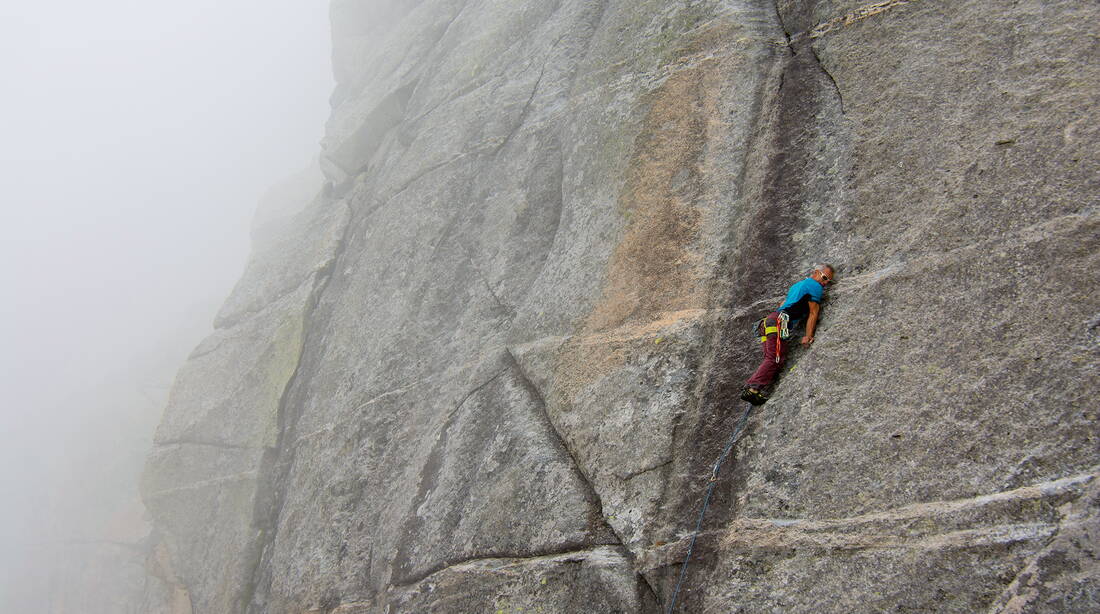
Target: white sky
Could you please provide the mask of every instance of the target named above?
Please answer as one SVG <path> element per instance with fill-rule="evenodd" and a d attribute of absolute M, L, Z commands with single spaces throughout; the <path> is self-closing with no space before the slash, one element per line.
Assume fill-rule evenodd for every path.
<path fill-rule="evenodd" d="M 0 390 L 4 390 L 0 407 L 0 488 L 18 508 L 54 490 L 37 471 L 75 461 L 68 440 L 90 425 L 123 432 L 130 424 L 110 413 L 111 393 L 119 388 L 167 384 L 140 380 L 153 362 L 190 349 L 241 272 L 248 248 L 248 227 L 257 199 L 270 185 L 307 166 L 318 151 L 332 86 L 327 0 L 32 0 L 0 0 Z M 18 530 L 3 522 L 0 538 L 11 539 Z M 28 483 L 42 484 L 37 494 L 19 495 Z"/>

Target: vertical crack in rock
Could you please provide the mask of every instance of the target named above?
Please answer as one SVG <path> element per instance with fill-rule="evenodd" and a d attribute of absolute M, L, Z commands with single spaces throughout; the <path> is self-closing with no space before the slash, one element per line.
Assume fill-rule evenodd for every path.
<path fill-rule="evenodd" d="M 754 264 L 757 260 L 768 261 L 775 250 L 777 229 L 770 227 L 776 216 L 767 208 L 776 198 L 758 187 L 760 194 L 745 186 L 742 198 L 763 201 L 765 212 L 757 218 L 729 228 L 724 244 L 740 246 L 723 259 L 723 266 L 731 269 L 732 284 L 715 283 L 708 300 L 722 307 L 715 312 L 723 314 L 716 319 L 702 349 L 694 406 L 676 416 L 672 424 L 670 457 L 677 468 L 670 472 L 670 479 L 664 481 L 660 495 L 667 518 L 663 523 L 671 531 L 689 528 L 697 513 L 705 476 L 736 422 L 742 373 L 734 366 L 755 360 L 741 351 L 744 329 L 760 315 L 750 310 L 733 313 L 732 307 L 756 305 L 767 273 Z M 784 120 L 779 110 L 784 99 L 798 96 L 801 92 L 789 92 L 788 69 L 795 51 L 787 46 L 768 77 L 760 78 L 751 113 L 750 139 L 738 176 L 738 185 L 749 186 L 778 182 L 775 155 L 782 155 L 783 147 L 776 144 L 780 137 L 775 133 Z M 787 33 L 778 5 L 771 4 L 777 29 Z M 786 207 L 771 204 L 779 212 L 786 213 Z M 735 461 L 725 466 L 727 474 L 733 470 Z"/>
<path fill-rule="evenodd" d="M 550 416 L 545 398 L 527 375 L 509 348 L 505 348 L 509 363 L 530 393 L 537 399 L 541 418 L 556 438 L 556 443 L 567 455 L 576 474 L 586 486 L 586 496 L 589 500 L 590 508 L 590 522 L 595 532 L 604 528 L 612 534 L 618 536 L 606 521 L 601 497 L 591 480 L 584 471 L 575 454 L 562 436 L 561 432 Z M 621 539 L 617 542 L 622 545 Z"/>
<path fill-rule="evenodd" d="M 480 281 L 482 282 L 497 307 L 509 314 L 508 319 L 514 318 L 516 312 L 515 308 L 505 304 L 500 298 L 494 290 L 491 284 L 479 266 L 471 259 L 470 263 Z"/>
<path fill-rule="evenodd" d="M 804 31 L 793 35 L 787 25 L 779 4 L 779 0 L 774 0 L 773 6 L 777 22 L 785 37 L 789 53 L 793 56 L 798 54 L 803 44 L 810 52 L 818 68 L 830 82 L 839 102 L 841 114 L 845 113 L 842 93 L 836 80 L 823 64 L 818 51 L 814 46 L 812 41 L 806 42 L 807 35 Z M 891 5 L 871 13 L 860 15 L 859 20 L 890 8 L 897 2 L 886 2 L 880 4 Z M 825 30 L 820 33 L 812 35 L 808 38 L 815 38 L 829 30 Z M 846 25 L 852 21 L 834 20 L 832 21 L 842 22 Z M 812 30 L 816 32 L 825 24 L 821 24 Z M 902 5 L 910 0 L 899 0 Z M 780 81 L 781 88 L 786 79 Z M 803 6 L 804 11 L 809 12 Z"/>
<path fill-rule="evenodd" d="M 477 393 L 495 382 L 508 371 L 507 367 L 497 371 L 480 384 L 467 392 L 447 415 L 420 472 L 420 477 L 415 496 L 411 500 L 404 523 L 397 535 L 406 536 L 417 534 L 423 524 L 423 520 L 417 510 L 423 505 L 432 489 L 436 486 L 435 479 L 440 472 L 444 462 L 443 453 L 447 446 L 451 427 L 461 408 Z M 453 564 L 449 561 L 444 561 L 424 572 L 413 573 L 414 563 L 411 556 L 403 554 L 403 549 L 399 548 L 393 564 L 395 569 L 395 577 L 391 582 L 397 586 L 415 583 L 420 578 L 426 577 L 435 571 Z M 463 488 L 468 488 L 470 483 L 466 482 Z"/>
<path fill-rule="evenodd" d="M 574 92 L 577 79 L 583 74 L 580 68 L 589 57 L 592 45 L 596 37 L 596 34 L 603 23 L 611 0 L 597 0 L 593 3 L 596 5 L 594 18 L 590 22 L 590 29 L 586 34 L 586 38 L 580 56 L 581 60 L 575 64 L 574 74 L 570 77 L 568 92 Z"/>
<path fill-rule="evenodd" d="M 789 52 L 793 54 L 794 50 L 791 46 L 792 37 L 791 33 L 786 24 L 779 6 L 779 0 L 773 0 L 772 7 L 774 9 L 775 17 L 779 27 L 784 34 Z"/>
<path fill-rule="evenodd" d="M 512 139 L 524 126 L 526 120 L 542 80 L 545 74 L 547 65 L 544 63 L 536 80 L 533 86 L 530 94 L 513 128 L 497 146 L 492 150 L 492 155 L 497 155 Z"/>
<path fill-rule="evenodd" d="M 550 202 L 543 204 L 550 206 L 552 210 L 552 220 L 549 236 L 545 241 L 546 248 L 526 287 L 523 292 L 524 297 L 529 294 L 541 276 L 554 251 L 554 247 L 558 241 L 562 218 L 565 206 L 565 192 L 564 153 L 561 146 L 561 137 L 560 132 L 554 135 L 554 147 L 556 151 L 553 183 L 556 189 Z"/>
<path fill-rule="evenodd" d="M 635 554 L 623 543 L 622 538 L 607 521 L 601 497 L 594 483 L 585 473 L 574 452 L 568 444 L 550 415 L 545 397 L 528 376 L 515 356 L 509 348 L 505 348 L 511 367 L 521 379 L 524 385 L 537 400 L 542 419 L 556 438 L 556 442 L 568 456 L 575 472 L 587 487 L 587 495 L 590 503 L 590 522 L 593 527 L 593 534 L 605 533 L 615 537 L 617 547 L 636 570 L 637 560 Z M 654 603 L 659 603 L 656 589 L 644 574 L 636 573 L 638 580 L 652 596 Z"/>
<path fill-rule="evenodd" d="M 759 141 L 753 143 L 746 177 L 746 198 L 761 202 L 742 222 L 735 244 L 733 292 L 733 304 L 745 305 L 753 303 L 762 295 L 779 294 L 778 279 L 788 272 L 778 263 L 787 263 L 798 256 L 792 252 L 792 229 L 799 228 L 805 216 L 816 209 L 827 209 L 837 197 L 838 172 L 828 167 L 818 151 L 829 147 L 842 126 L 833 125 L 834 121 L 844 122 L 842 99 L 837 83 L 824 68 L 811 47 L 806 54 L 802 43 L 793 42 L 783 60 L 774 98 L 766 103 L 766 124 Z M 787 31 L 786 19 L 777 1 L 773 5 L 777 28 Z"/>
<path fill-rule="evenodd" d="M 293 406 L 293 391 L 299 386 L 302 364 L 311 340 L 317 331 L 314 315 L 323 293 L 344 258 L 350 235 L 357 224 L 349 221 L 325 268 L 315 273 L 315 285 L 303 314 L 304 338 L 295 369 L 281 394 L 278 407 L 278 433 L 275 447 L 266 449 L 261 460 L 254 514 L 260 537 L 255 551 L 248 556 L 251 582 L 244 589 L 239 611 L 263 611 L 254 609 L 258 587 L 268 591 L 271 580 L 269 566 L 278 524 L 286 498 L 287 481 L 297 450 L 293 443 L 302 408 Z"/>
<path fill-rule="evenodd" d="M 599 498 L 548 418 L 543 401 L 507 348 L 500 348 L 499 359 L 477 369 L 500 364 L 485 381 L 465 394 L 443 419 L 427 457 L 420 467 L 417 493 L 404 509 L 390 585 L 410 586 L 443 569 L 466 561 L 491 558 L 526 558 L 621 543 L 603 520 Z M 491 529 L 496 520 L 478 517 L 471 507 L 510 506 L 537 519 L 542 514 L 554 530 L 520 525 L 514 530 L 504 525 Z M 518 485 L 507 496 L 484 480 L 496 474 L 503 483 Z M 490 518 L 502 518 L 498 510 Z M 487 520 L 491 525 L 481 524 L 478 519 Z"/>
<path fill-rule="evenodd" d="M 440 34 L 430 46 L 434 50 L 440 45 L 450 31 L 452 27 L 467 9 L 471 1 L 467 0 L 461 4 L 459 9 L 442 30 Z"/>
<path fill-rule="evenodd" d="M 831 84 L 837 99 L 841 115 L 845 115 L 844 99 L 840 87 L 832 74 L 823 64 L 815 47 L 811 43 L 808 47 L 816 64 L 819 69 L 827 78 Z"/>
<path fill-rule="evenodd" d="M 707 474 L 735 421 L 742 375 L 735 366 L 757 358 L 744 356 L 740 351 L 744 328 L 759 316 L 755 307 L 761 307 L 757 292 L 746 292 L 761 276 L 749 262 L 762 247 L 773 243 L 751 231 L 749 242 L 744 239 L 744 223 L 730 226 L 722 243 L 729 245 L 750 245 L 723 256 L 721 266 L 732 270 L 732 285 L 716 281 L 709 291 L 709 302 L 718 306 L 711 334 L 704 336 L 706 345 L 702 349 L 694 406 L 678 414 L 672 421 L 669 458 L 677 467 L 663 483 L 660 494 L 661 508 L 671 515 L 662 523 L 671 531 L 689 526 L 688 518 L 695 519 L 702 483 L 696 477 Z M 737 186 L 757 185 L 767 179 L 770 158 L 774 153 L 776 109 L 785 93 L 786 75 L 794 50 L 788 46 L 783 48 L 782 55 L 758 82 L 749 115 L 751 123 L 747 131 L 749 138 L 737 177 Z M 790 39 L 777 3 L 771 2 L 776 27 Z M 743 200 L 765 200 L 747 187 L 741 187 Z"/>
<path fill-rule="evenodd" d="M 779 2 L 771 2 L 768 11 L 774 13 L 774 26 L 789 40 L 770 78 L 762 79 L 754 121 L 761 127 L 754 127 L 741 177 L 745 200 L 758 202 L 731 232 L 728 244 L 736 246 L 727 260 L 733 274 L 728 290 L 730 295 L 712 299 L 732 307 L 756 305 L 762 297 L 781 294 L 780 281 L 797 260 L 790 236 L 813 206 L 823 206 L 835 197 L 830 179 L 833 173 L 817 157 L 819 148 L 831 138 L 829 105 L 841 103 L 838 86 L 821 64 L 812 47 L 807 54 L 791 31 Z M 759 361 L 759 355 L 744 351 L 744 331 L 762 314 L 749 311 L 718 319 L 704 351 L 694 411 L 685 412 L 674 424 L 674 440 L 681 450 L 661 495 L 669 515 L 666 525 L 670 531 L 688 529 L 696 520 L 710 469 L 744 406 L 738 395 L 748 370 Z M 744 490 L 747 473 L 738 451 L 753 437 L 760 418 L 751 419 L 732 454 L 722 468 L 721 483 L 714 493 L 706 519 L 706 526 L 724 526 L 738 515 L 736 494 Z M 696 546 L 696 558 L 706 561 L 691 572 L 698 583 L 715 571 L 719 543 L 714 540 L 704 540 Z M 677 565 L 655 571 L 659 578 L 675 580 Z M 797 356 L 790 357 L 788 367 L 797 363 Z M 684 607 L 693 607 L 690 597 Z"/>
<path fill-rule="evenodd" d="M 665 481 L 660 495 L 665 513 L 669 541 L 676 539 L 671 533 L 690 530 L 698 518 L 701 502 L 714 461 L 734 427 L 738 416 L 740 382 L 737 372 L 729 367 L 739 362 L 730 350 L 738 346 L 748 319 L 724 318 L 717 323 L 700 364 L 700 372 L 704 374 L 698 381 L 695 397 L 697 401 L 694 411 L 686 412 L 674 426 L 673 443 L 679 449 L 673 456 L 673 463 L 679 470 L 670 472 L 670 478 Z M 721 488 L 716 489 L 706 521 L 708 525 L 723 525 L 736 515 L 733 498 L 737 488 L 732 477 L 739 470 L 738 451 L 736 446 L 723 466 Z M 717 558 L 713 539 L 696 543 L 695 558 L 713 561 Z M 674 565 L 651 572 L 666 583 L 675 582 L 678 572 L 679 558 Z M 751 420 L 738 441 L 751 437 L 756 420 Z M 701 574 L 707 566 L 699 566 L 694 573 Z"/>

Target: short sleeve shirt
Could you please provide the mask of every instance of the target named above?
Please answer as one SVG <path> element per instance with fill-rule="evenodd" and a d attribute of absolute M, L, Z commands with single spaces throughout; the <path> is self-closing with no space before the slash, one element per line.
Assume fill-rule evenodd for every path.
<path fill-rule="evenodd" d="M 792 285 L 788 292 L 786 299 L 778 310 L 787 313 L 793 322 L 798 322 L 806 318 L 809 312 L 808 302 L 821 303 L 823 299 L 824 289 L 821 283 L 812 278 L 806 278 Z"/>

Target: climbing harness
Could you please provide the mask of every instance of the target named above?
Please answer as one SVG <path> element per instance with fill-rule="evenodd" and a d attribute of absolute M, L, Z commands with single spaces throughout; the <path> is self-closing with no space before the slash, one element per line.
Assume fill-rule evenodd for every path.
<path fill-rule="evenodd" d="M 789 324 L 790 316 L 785 312 L 778 312 L 779 314 L 776 324 L 772 326 L 767 325 L 767 317 L 762 318 L 754 323 L 753 331 L 760 335 L 760 343 L 765 342 L 768 334 L 777 333 L 780 339 L 785 340 L 790 337 Z"/>
<path fill-rule="evenodd" d="M 780 311 L 777 318 L 774 326 L 769 326 L 767 316 L 756 322 L 755 329 L 761 334 L 759 342 L 764 343 L 767 339 L 767 335 L 777 333 L 775 363 L 781 363 L 780 354 L 782 341 L 790 338 L 789 324 L 790 316 L 786 312 Z"/>
<path fill-rule="evenodd" d="M 720 467 L 731 452 L 735 443 L 743 430 L 754 405 L 749 404 L 742 414 L 734 430 L 725 447 L 714 464 L 709 481 L 709 485 L 695 527 L 688 549 L 683 562 L 677 583 L 671 597 L 666 614 L 672 614 L 690 561 L 697 538 L 700 532 L 705 513 L 709 505 L 713 491 L 717 483 Z"/>
<path fill-rule="evenodd" d="M 756 324 L 754 330 L 760 335 L 760 343 L 765 343 L 768 334 L 777 333 L 778 331 L 778 326 L 767 326 L 767 318 L 761 318 Z"/>

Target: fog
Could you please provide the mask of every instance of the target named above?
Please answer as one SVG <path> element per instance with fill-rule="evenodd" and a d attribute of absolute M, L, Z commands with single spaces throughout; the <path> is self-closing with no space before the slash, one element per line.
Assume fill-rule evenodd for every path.
<path fill-rule="evenodd" d="M 271 186 L 309 166 L 317 152 L 332 86 L 327 3 L 314 0 L 192 0 L 188 2 L 41 0 L 0 4 L 0 202 L 3 214 L 0 260 L 4 290 L 0 310 L 3 444 L 0 448 L 0 543 L 1 609 L 8 612 L 35 596 L 45 611 L 44 586 L 60 581 L 49 568 L 58 544 L 134 539 L 141 512 L 133 489 L 174 372 L 209 328 L 215 312 L 242 270 L 248 250 L 249 223 L 259 197 Z"/>

